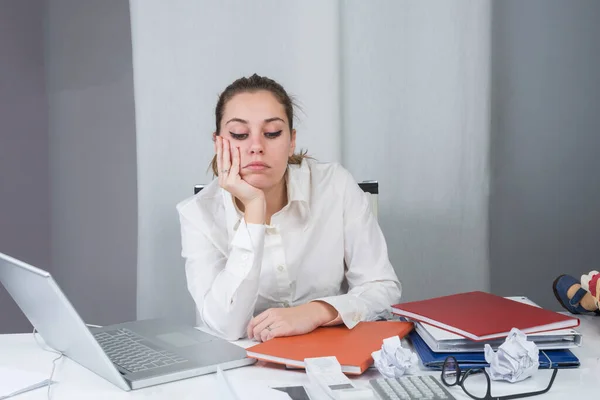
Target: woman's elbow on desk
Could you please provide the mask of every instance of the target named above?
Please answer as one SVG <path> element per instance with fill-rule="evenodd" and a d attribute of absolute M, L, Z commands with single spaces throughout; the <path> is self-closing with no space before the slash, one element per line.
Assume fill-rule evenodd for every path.
<path fill-rule="evenodd" d="M 233 316 L 225 316 L 216 320 L 212 318 L 202 310 L 200 313 L 200 318 L 204 326 L 209 329 L 212 334 L 229 341 L 232 342 L 246 337 L 246 330 L 249 321 L 242 321 L 243 318 L 236 318 Z"/>
<path fill-rule="evenodd" d="M 211 333 L 224 339 L 228 341 L 236 341 L 242 339 L 246 337 L 246 331 L 247 323 L 243 324 L 235 323 L 235 321 L 227 322 L 219 324 L 210 322 L 205 318 L 203 316 L 202 321 L 204 326 L 209 329 Z"/>

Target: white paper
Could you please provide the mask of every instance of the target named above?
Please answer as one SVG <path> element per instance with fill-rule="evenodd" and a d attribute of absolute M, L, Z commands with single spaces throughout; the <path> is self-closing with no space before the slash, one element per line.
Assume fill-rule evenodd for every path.
<path fill-rule="evenodd" d="M 285 392 L 274 389 L 267 384 L 247 379 L 241 379 L 235 381 L 233 384 L 235 390 L 240 400 L 254 400 L 258 399 L 265 400 L 291 400 L 290 396 Z M 281 387 L 287 385 L 280 385 Z"/>
<path fill-rule="evenodd" d="M 396 378 L 401 376 L 415 368 L 418 362 L 417 355 L 411 351 L 402 347 L 401 342 L 398 336 L 394 336 L 383 340 L 382 349 L 372 353 L 375 366 L 381 374 L 388 378 Z"/>
<path fill-rule="evenodd" d="M 229 342 L 235 345 L 236 345 L 245 349 L 255 345 L 259 343 L 257 341 L 252 339 L 244 338 L 245 339 L 241 339 L 234 341 Z M 203 325 L 199 325 L 194 328 L 198 330 L 209 334 L 214 336 L 219 337 L 219 335 L 208 327 Z"/>
<path fill-rule="evenodd" d="M 539 367 L 539 351 L 535 343 L 527 340 L 527 335 L 515 328 L 513 328 L 503 344 L 499 346 L 498 351 L 494 352 L 490 346 L 486 344 L 484 349 L 485 359 L 490 365 L 486 370 L 492 380 L 504 380 L 512 383 L 524 380 L 532 375 Z"/>
<path fill-rule="evenodd" d="M 48 381 L 49 375 L 12 368 L 0 367 L 0 399 L 10 395 L 15 395 L 22 390 L 33 386 L 42 387 L 47 386 L 50 381 Z"/>
<path fill-rule="evenodd" d="M 216 377 L 219 385 L 220 399 L 233 400 L 253 400 L 257 399 L 266 400 L 290 400 L 290 396 L 286 393 L 272 388 L 265 384 L 256 381 L 245 379 L 232 379 L 218 366 Z"/>

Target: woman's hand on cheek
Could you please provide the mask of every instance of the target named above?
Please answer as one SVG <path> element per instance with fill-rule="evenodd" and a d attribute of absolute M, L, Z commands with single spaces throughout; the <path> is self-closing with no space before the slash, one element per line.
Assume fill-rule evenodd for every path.
<path fill-rule="evenodd" d="M 337 312 L 331 305 L 317 301 L 290 308 L 272 308 L 265 311 L 252 319 L 247 328 L 247 332 L 248 338 L 264 342 L 273 338 L 278 337 L 298 335 L 308 333 L 336 318 Z"/>
<path fill-rule="evenodd" d="M 252 204 L 257 206 L 257 208 L 264 207 L 265 200 L 263 191 L 251 185 L 243 179 L 240 174 L 241 165 L 240 167 L 241 160 L 240 149 L 237 147 L 231 146 L 230 141 L 217 135 L 215 142 L 215 150 L 217 157 L 217 162 L 219 185 L 242 202 L 247 209 Z"/>

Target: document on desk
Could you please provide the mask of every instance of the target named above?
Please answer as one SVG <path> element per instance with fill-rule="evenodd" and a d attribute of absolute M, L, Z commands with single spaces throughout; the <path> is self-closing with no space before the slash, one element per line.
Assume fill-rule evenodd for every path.
<path fill-rule="evenodd" d="M 28 391 L 37 389 L 48 386 L 50 384 L 55 383 L 47 379 L 47 375 L 13 368 L 0 367 L 0 400 L 8 399 L 12 397 Z"/>
<path fill-rule="evenodd" d="M 221 399 L 228 400 L 252 400 L 256 399 L 267 400 L 290 400 L 290 396 L 286 393 L 272 388 L 262 383 L 246 379 L 230 379 L 220 367 L 217 367 L 216 377 Z"/>

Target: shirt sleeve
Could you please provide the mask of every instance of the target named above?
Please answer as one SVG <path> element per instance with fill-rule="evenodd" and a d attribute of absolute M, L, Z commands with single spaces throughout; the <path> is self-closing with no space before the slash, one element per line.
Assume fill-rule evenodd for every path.
<path fill-rule="evenodd" d="M 340 175 L 343 182 L 344 210 L 344 259 L 346 266 L 345 274 L 349 289 L 347 294 L 316 299 L 332 305 L 338 312 L 337 320 L 342 320 L 347 327 L 352 328 L 360 321 L 374 320 L 380 317 L 387 318 L 391 315 L 391 305 L 399 303 L 401 294 L 401 285 L 389 260 L 385 239 L 377 221 L 371 210 L 368 194 L 364 193 L 347 170 L 340 167 Z"/>
<path fill-rule="evenodd" d="M 198 227 L 197 223 L 179 210 L 182 241 L 182 255 L 185 259 L 185 267 L 188 289 L 194 300 L 203 323 L 212 330 L 228 340 L 236 340 L 245 336 L 247 325 L 252 317 L 257 299 L 264 244 L 265 226 L 257 224 L 248 224 L 242 219 L 231 240 L 229 256 L 216 246 L 208 234 Z"/>

